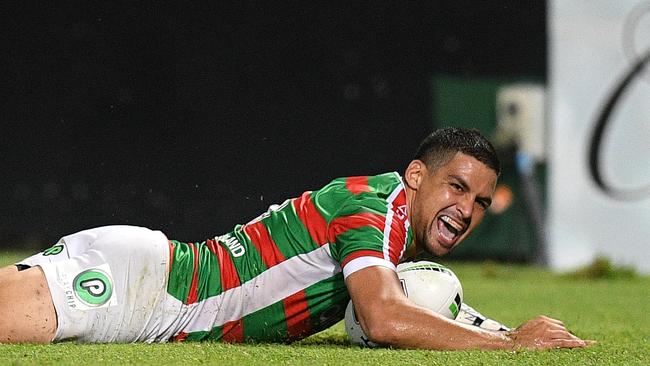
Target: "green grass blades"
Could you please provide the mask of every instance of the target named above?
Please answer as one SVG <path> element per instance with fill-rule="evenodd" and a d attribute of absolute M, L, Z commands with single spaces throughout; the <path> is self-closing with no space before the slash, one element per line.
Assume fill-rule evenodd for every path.
<path fill-rule="evenodd" d="M 2 249 L 0 249 L 0 267 L 3 267 L 21 260 L 26 258 L 31 255 L 37 253 L 31 253 L 9 252 Z"/>
<path fill-rule="evenodd" d="M 211 364 L 252 365 L 280 364 L 303 365 L 550 365 L 650 365 L 650 277 L 636 276 L 628 278 L 577 278 L 560 275 L 535 267 L 491 263 L 477 264 L 451 262 L 443 263 L 457 274 L 463 285 L 466 302 L 488 316 L 512 327 L 540 313 L 563 320 L 568 328 L 581 337 L 598 341 L 596 345 L 585 349 L 538 351 L 473 351 L 451 352 L 382 349 L 364 349 L 348 344 L 342 323 L 293 345 L 275 344 L 254 344 L 234 345 L 217 343 L 80 345 L 71 342 L 52 345 L 0 345 L 0 365 L 121 365 L 125 364 L 154 365 L 180 364 L 185 365 Z M 27 255 L 0 253 L 0 266 Z"/>

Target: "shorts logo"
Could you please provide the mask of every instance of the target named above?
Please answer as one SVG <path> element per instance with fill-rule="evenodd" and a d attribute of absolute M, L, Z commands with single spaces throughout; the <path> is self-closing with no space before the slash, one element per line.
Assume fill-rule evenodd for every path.
<path fill-rule="evenodd" d="M 43 251 L 43 256 L 47 256 L 56 255 L 62 252 L 63 250 L 63 245 L 61 244 L 57 244 Z"/>
<path fill-rule="evenodd" d="M 111 297 L 113 289 L 111 280 L 105 272 L 97 269 L 93 269 L 82 272 L 74 279 L 73 284 L 74 291 L 78 299 L 89 306 L 100 306 L 106 303 Z"/>

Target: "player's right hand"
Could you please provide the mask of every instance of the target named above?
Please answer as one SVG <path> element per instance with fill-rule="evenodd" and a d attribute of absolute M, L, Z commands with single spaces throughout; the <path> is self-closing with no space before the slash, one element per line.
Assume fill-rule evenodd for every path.
<path fill-rule="evenodd" d="M 592 341 L 582 340 L 569 332 L 561 321 L 541 315 L 530 320 L 513 330 L 507 333 L 508 337 L 513 340 L 513 349 L 542 349 L 565 348 L 574 348 L 585 347 L 595 342 Z"/>

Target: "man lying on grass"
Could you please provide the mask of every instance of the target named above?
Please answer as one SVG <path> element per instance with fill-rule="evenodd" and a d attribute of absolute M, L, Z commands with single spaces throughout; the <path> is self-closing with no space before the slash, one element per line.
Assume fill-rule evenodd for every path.
<path fill-rule="evenodd" d="M 401 288 L 395 271 L 396 265 L 423 250 L 440 257 L 450 251 L 471 233 L 489 208 L 501 166 L 491 144 L 475 130 L 448 128 L 435 131 L 425 139 L 402 175 L 394 172 L 375 176 L 339 178 L 319 189 L 270 207 L 266 213 L 222 236 L 193 244 L 168 239 L 162 232 L 131 226 L 107 226 L 88 230 L 64 237 L 47 250 L 0 270 L 0 343 L 73 341 L 84 342 L 151 342 L 217 340 L 228 342 L 291 342 L 314 334 L 340 321 L 351 297 L 363 330 L 373 342 L 402 348 L 449 349 L 533 349 L 585 347 L 588 343 L 571 334 L 560 321 L 539 316 L 508 332 L 490 331 L 452 321 L 408 301 Z"/>

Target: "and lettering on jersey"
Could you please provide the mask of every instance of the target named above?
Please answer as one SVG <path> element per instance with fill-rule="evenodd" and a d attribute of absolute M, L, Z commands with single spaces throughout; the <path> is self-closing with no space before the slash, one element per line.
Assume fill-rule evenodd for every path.
<path fill-rule="evenodd" d="M 217 241 L 223 242 L 228 248 L 231 252 L 234 257 L 239 257 L 245 254 L 245 249 L 237 239 L 237 238 L 228 233 L 217 238 L 216 237 Z"/>
<path fill-rule="evenodd" d="M 169 242 L 172 249 L 168 293 L 192 309 L 190 318 L 183 322 L 184 327 L 174 340 L 219 340 L 231 342 L 260 341 L 295 341 L 324 329 L 342 319 L 349 298 L 344 278 L 351 273 L 369 266 L 378 265 L 394 268 L 407 248 L 412 244 L 413 237 L 407 215 L 405 191 L 400 177 L 396 172 L 376 176 L 339 178 L 319 190 L 306 192 L 298 197 L 270 207 L 268 211 L 244 225 L 237 225 L 232 232 L 202 243 Z"/>

